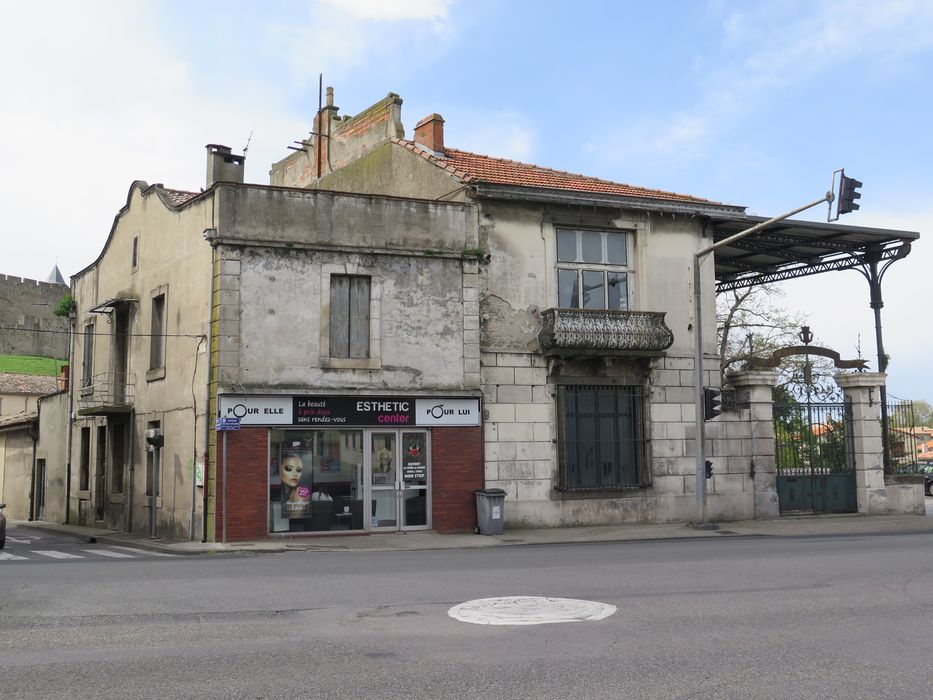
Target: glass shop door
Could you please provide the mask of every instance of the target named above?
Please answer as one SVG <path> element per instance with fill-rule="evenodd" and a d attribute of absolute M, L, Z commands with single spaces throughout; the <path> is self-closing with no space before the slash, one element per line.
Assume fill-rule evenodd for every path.
<path fill-rule="evenodd" d="M 364 524 L 369 531 L 385 531 L 424 530 L 430 528 L 430 479 L 428 435 L 427 431 L 389 430 L 373 430 L 366 433 L 365 465 L 370 504 L 369 519 Z"/>

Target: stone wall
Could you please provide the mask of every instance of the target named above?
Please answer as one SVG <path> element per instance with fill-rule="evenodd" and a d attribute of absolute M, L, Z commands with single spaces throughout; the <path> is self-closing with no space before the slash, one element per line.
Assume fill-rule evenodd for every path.
<path fill-rule="evenodd" d="M 70 321 L 68 317 L 56 317 L 52 312 L 69 292 L 68 286 L 7 275 L 0 275 L 0 355 L 22 355 L 68 359 Z"/>

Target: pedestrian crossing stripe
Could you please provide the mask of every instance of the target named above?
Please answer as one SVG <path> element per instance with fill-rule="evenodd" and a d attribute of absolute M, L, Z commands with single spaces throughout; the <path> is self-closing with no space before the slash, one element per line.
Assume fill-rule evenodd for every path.
<path fill-rule="evenodd" d="M 176 557 L 178 555 L 131 547 L 114 545 L 112 549 L 116 549 L 130 552 L 141 555 L 165 557 Z"/>
<path fill-rule="evenodd" d="M 103 549 L 97 549 L 95 550 L 80 550 L 89 554 L 93 554 L 115 558 L 134 558 L 136 557 L 132 554 Z"/>
<path fill-rule="evenodd" d="M 57 559 L 77 559 L 84 558 L 79 555 L 72 554 L 55 550 L 31 550 L 32 553 Z"/>
<path fill-rule="evenodd" d="M 0 561 L 9 560 L 9 561 L 16 560 L 27 560 L 27 557 L 15 555 L 11 553 L 5 552 L 0 552 Z"/>

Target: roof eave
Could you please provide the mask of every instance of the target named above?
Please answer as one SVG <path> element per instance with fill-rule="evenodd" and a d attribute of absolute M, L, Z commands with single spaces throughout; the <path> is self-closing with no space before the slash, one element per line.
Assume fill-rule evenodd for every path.
<path fill-rule="evenodd" d="M 650 197 L 631 197 L 594 192 L 495 184 L 484 182 L 476 182 L 474 187 L 477 198 L 518 201 L 530 201 L 560 204 L 595 206 L 687 215 L 734 219 L 745 217 L 745 207 L 686 200 L 669 200 Z"/>

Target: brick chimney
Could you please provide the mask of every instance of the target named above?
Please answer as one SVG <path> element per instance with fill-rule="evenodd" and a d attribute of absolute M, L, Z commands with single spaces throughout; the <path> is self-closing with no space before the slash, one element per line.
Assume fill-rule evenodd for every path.
<path fill-rule="evenodd" d="M 229 147 L 217 144 L 209 144 L 205 147 L 207 151 L 207 167 L 206 188 L 220 181 L 239 183 L 244 183 L 245 156 L 234 155 Z"/>
<path fill-rule="evenodd" d="M 434 113 L 420 120 L 415 127 L 414 139 L 416 143 L 433 152 L 437 155 L 444 156 L 444 120 L 441 115 Z"/>

